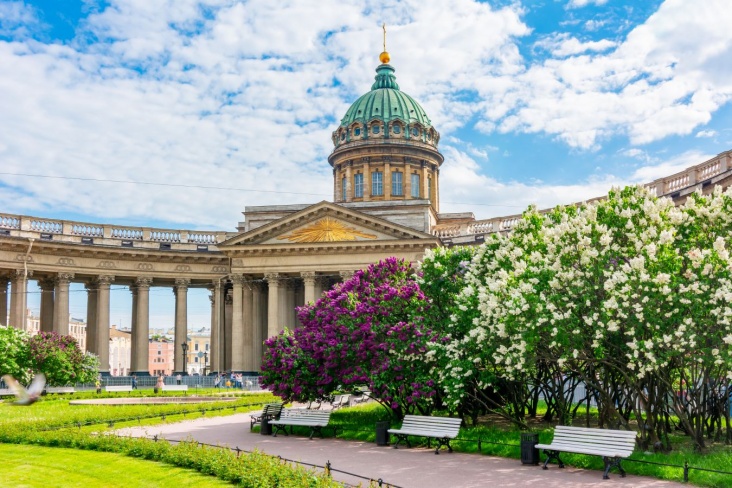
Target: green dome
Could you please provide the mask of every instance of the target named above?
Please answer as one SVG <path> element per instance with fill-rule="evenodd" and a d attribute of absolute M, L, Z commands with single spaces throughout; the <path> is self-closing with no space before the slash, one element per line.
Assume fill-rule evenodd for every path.
<path fill-rule="evenodd" d="M 431 127 L 431 122 L 424 110 L 412 97 L 400 91 L 394 73 L 394 68 L 388 64 L 382 64 L 376 68 L 377 75 L 370 91 L 354 102 L 343 117 L 340 124 L 341 127 L 348 127 L 355 122 L 368 123 L 374 120 L 379 120 L 387 123 L 393 120 L 400 120 L 408 124 L 419 123 L 426 128 Z"/>

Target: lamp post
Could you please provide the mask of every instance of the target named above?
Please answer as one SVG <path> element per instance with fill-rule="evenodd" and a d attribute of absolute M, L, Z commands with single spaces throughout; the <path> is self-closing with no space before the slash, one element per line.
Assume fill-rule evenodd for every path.
<path fill-rule="evenodd" d="M 206 350 L 204 353 L 204 366 L 203 371 L 204 377 L 207 373 L 207 367 L 208 353 Z"/>
<path fill-rule="evenodd" d="M 184 375 L 188 375 L 187 368 L 187 356 L 188 346 L 187 342 L 182 342 L 181 346 L 183 353 L 184 366 L 183 371 L 184 369 Z"/>

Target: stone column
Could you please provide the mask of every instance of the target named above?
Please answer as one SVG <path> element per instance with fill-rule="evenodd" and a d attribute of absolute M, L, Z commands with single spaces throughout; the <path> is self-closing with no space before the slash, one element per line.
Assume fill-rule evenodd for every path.
<path fill-rule="evenodd" d="M 352 161 L 348 161 L 346 164 L 346 171 L 345 175 L 346 181 L 346 197 L 345 202 L 351 202 L 354 195 L 352 185 Z"/>
<path fill-rule="evenodd" d="M 263 283 L 257 282 L 251 283 L 252 303 L 252 341 L 253 345 L 252 350 L 252 371 L 261 371 L 261 366 L 263 342 L 265 338 L 263 333 L 264 325 L 265 327 L 263 313 L 267 309 L 264 300 L 264 290 Z"/>
<path fill-rule="evenodd" d="M 295 312 L 296 300 L 296 294 L 297 280 L 291 278 L 286 281 L 286 292 L 284 296 L 283 310 L 285 319 L 285 326 L 290 330 L 294 330 L 296 322 Z"/>
<path fill-rule="evenodd" d="M 422 161 L 421 166 L 421 171 L 420 175 L 421 177 L 421 185 L 420 192 L 423 199 L 429 199 L 430 197 L 428 193 L 428 174 L 427 163 L 424 161 Z"/>
<path fill-rule="evenodd" d="M 363 165 L 363 201 L 369 201 L 371 194 L 371 171 L 370 164 L 367 160 Z"/>
<path fill-rule="evenodd" d="M 187 342 L 187 293 L 190 280 L 186 278 L 179 278 L 175 280 L 173 291 L 175 298 L 175 323 L 174 346 L 174 368 L 175 374 L 179 374 L 187 375 L 184 353 L 183 355 L 182 343 Z"/>
<path fill-rule="evenodd" d="M 98 355 L 97 348 L 97 306 L 98 302 L 97 283 L 94 281 L 85 282 L 85 287 L 87 291 L 87 316 L 86 341 L 87 351 Z"/>
<path fill-rule="evenodd" d="M 254 371 L 253 350 L 254 325 L 253 308 L 253 289 L 251 280 L 246 280 L 246 276 L 242 292 L 243 337 L 242 338 L 242 362 L 243 370 L 249 372 Z"/>
<path fill-rule="evenodd" d="M 141 376 L 149 376 L 149 289 L 153 279 L 149 277 L 138 277 L 135 281 L 135 289 L 136 293 L 133 296 L 133 306 L 135 313 L 132 332 L 132 373 Z"/>
<path fill-rule="evenodd" d="M 75 276 L 70 273 L 58 273 L 56 280 L 55 291 L 54 316 L 53 330 L 59 334 L 64 335 L 69 335 L 69 289 L 70 281 Z"/>
<path fill-rule="evenodd" d="M 268 306 L 267 311 L 268 319 L 267 336 L 270 337 L 277 335 L 282 329 L 280 322 L 280 277 L 278 273 L 265 274 L 265 278 L 268 284 Z"/>
<path fill-rule="evenodd" d="M 341 281 L 346 281 L 352 277 L 354 273 L 354 271 L 340 271 L 339 274 L 341 278 Z"/>
<path fill-rule="evenodd" d="M 114 280 L 114 276 L 106 275 L 97 276 L 96 283 L 97 288 L 96 295 L 96 354 L 98 355 L 100 364 L 99 371 L 104 376 L 109 376 L 109 355 L 110 343 L 110 288 L 111 284 Z"/>
<path fill-rule="evenodd" d="M 221 360 L 222 352 L 220 346 L 220 338 L 223 326 L 222 318 L 223 308 L 222 286 L 220 280 L 215 280 L 210 288 L 212 294 L 211 299 L 212 307 L 211 330 L 211 336 L 209 358 L 210 372 L 222 372 Z"/>
<path fill-rule="evenodd" d="M 384 167 L 384 173 L 383 177 L 384 189 L 383 193 L 385 199 L 390 199 L 392 195 L 392 189 L 391 185 L 392 183 L 391 166 L 389 162 L 385 162 Z"/>
<path fill-rule="evenodd" d="M 53 330 L 54 312 L 54 295 L 55 281 L 51 278 L 44 278 L 37 281 L 41 291 L 40 316 L 40 331 L 49 332 Z"/>
<path fill-rule="evenodd" d="M 315 275 L 315 298 L 317 299 L 321 297 L 323 293 L 326 289 L 327 283 L 327 277 L 318 275 Z"/>
<path fill-rule="evenodd" d="M 232 293 L 232 305 L 231 334 L 229 340 L 231 347 L 231 371 L 240 372 L 244 371 L 244 356 L 245 352 L 244 345 L 244 323 L 243 290 L 245 287 L 245 277 L 242 275 L 231 275 L 230 278 L 233 284 Z M 247 356 L 250 351 L 246 351 Z"/>
<path fill-rule="evenodd" d="M 232 289 L 226 289 L 225 293 L 224 302 L 225 306 L 223 311 L 223 315 L 222 319 L 224 324 L 223 334 L 218 338 L 221 342 L 223 350 L 222 360 L 223 370 L 227 371 L 231 369 L 231 363 L 233 352 L 232 334 L 233 302 Z"/>
<path fill-rule="evenodd" d="M 4 326 L 8 326 L 8 287 L 10 280 L 6 277 L 0 275 L 0 325 Z"/>
<path fill-rule="evenodd" d="M 20 269 L 14 271 L 11 277 L 12 280 L 11 284 L 10 317 L 10 321 L 9 325 L 22 330 L 26 330 L 27 323 L 26 319 L 27 299 L 27 279 L 25 270 Z M 27 276 L 30 276 L 30 271 Z"/>
<path fill-rule="evenodd" d="M 303 280 L 304 286 L 304 303 L 307 304 L 315 301 L 316 297 L 315 290 L 315 272 L 301 272 L 301 276 Z"/>

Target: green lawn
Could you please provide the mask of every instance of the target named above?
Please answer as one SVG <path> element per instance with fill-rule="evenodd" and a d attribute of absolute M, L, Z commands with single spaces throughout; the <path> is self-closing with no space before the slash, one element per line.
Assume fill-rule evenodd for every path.
<path fill-rule="evenodd" d="M 113 453 L 23 445 L 0 444 L 0 456 L 3 460 L 2 476 L 0 476 L 0 486 L 17 487 L 89 487 L 94 486 L 117 487 L 208 487 L 231 486 L 230 484 L 211 476 L 204 475 L 193 470 L 179 468 L 156 462 L 137 459 Z"/>

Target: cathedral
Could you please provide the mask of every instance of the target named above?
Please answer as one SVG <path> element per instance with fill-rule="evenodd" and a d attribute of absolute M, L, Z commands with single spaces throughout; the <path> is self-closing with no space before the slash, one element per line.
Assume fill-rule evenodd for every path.
<path fill-rule="evenodd" d="M 175 372 L 185 372 L 183 344 L 187 336 L 187 295 L 189 287 L 208 287 L 211 301 L 211 343 L 209 372 L 230 371 L 256 375 L 261 362 L 263 341 L 285 329 L 299 326 L 294 308 L 314 300 L 325 290 L 360 269 L 392 255 L 413 262 L 420 261 L 426 250 L 440 245 L 480 244 L 490 232 L 509 232 L 519 215 L 476 221 L 472 213 L 440 213 L 440 168 L 444 159 L 437 147 L 441 136 L 420 104 L 400 89 L 388 52 L 381 52 L 372 88 L 352 104 L 332 133 L 333 150 L 328 159 L 333 171 L 333 200 L 306 205 L 275 205 L 246 207 L 236 232 L 175 230 L 87 223 L 0 213 L 0 324 L 26 329 L 27 281 L 36 279 L 41 290 L 40 330 L 69 334 L 69 287 L 71 282 L 84 283 L 87 291 L 86 348 L 99 356 L 102 374 L 109 374 L 110 285 L 128 286 L 132 297 L 132 346 L 130 372 L 139 376 L 148 375 L 151 286 L 172 288 L 175 298 Z M 705 190 L 732 182 L 732 150 L 708 161 L 648 184 L 659 196 L 666 195 L 680 201 L 697 188 Z"/>

